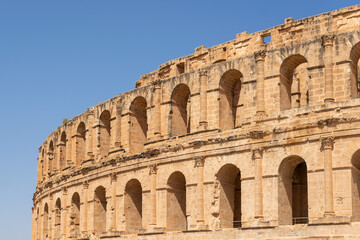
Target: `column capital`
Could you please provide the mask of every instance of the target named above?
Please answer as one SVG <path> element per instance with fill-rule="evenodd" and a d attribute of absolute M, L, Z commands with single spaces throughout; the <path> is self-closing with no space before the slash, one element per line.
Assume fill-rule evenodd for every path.
<path fill-rule="evenodd" d="M 155 88 L 155 89 L 160 87 L 161 83 L 162 82 L 158 79 L 151 82 L 151 83 Z"/>
<path fill-rule="evenodd" d="M 150 165 L 149 168 L 149 175 L 157 174 L 157 171 L 158 169 L 156 164 L 152 164 L 154 165 Z"/>
<path fill-rule="evenodd" d="M 256 51 L 254 54 L 255 60 L 256 62 L 260 61 L 264 61 L 264 60 L 266 56 L 266 51 L 264 50 L 259 50 L 261 51 Z"/>
<path fill-rule="evenodd" d="M 330 46 L 332 46 L 334 41 L 335 35 L 333 34 L 325 34 L 327 35 L 322 35 L 322 43 L 323 47 Z"/>
<path fill-rule="evenodd" d="M 254 148 L 256 149 L 252 149 L 252 156 L 254 160 L 257 159 L 261 159 L 263 155 L 263 148 Z"/>
<path fill-rule="evenodd" d="M 333 149 L 334 141 L 334 137 L 330 137 L 332 136 L 328 137 L 322 137 L 320 138 L 321 142 L 321 149 L 323 150 L 328 149 L 332 150 Z"/>
<path fill-rule="evenodd" d="M 88 189 L 89 185 L 88 181 L 87 180 L 83 182 L 83 187 L 84 189 Z"/>
<path fill-rule="evenodd" d="M 68 188 L 66 187 L 62 187 L 61 190 L 64 195 L 67 195 L 68 191 Z"/>
<path fill-rule="evenodd" d="M 195 162 L 195 167 L 204 167 L 205 157 L 201 156 L 197 157 L 194 158 Z"/>
<path fill-rule="evenodd" d="M 207 70 L 200 70 L 199 73 L 200 78 L 202 76 L 207 76 L 208 72 Z"/>
<path fill-rule="evenodd" d="M 115 173 L 110 173 L 109 176 L 111 180 L 111 182 L 113 182 L 117 181 L 117 174 Z"/>

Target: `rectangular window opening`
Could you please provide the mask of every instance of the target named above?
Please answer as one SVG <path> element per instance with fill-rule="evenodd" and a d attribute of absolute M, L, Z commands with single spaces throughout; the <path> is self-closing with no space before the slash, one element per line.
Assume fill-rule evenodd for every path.
<path fill-rule="evenodd" d="M 264 35 L 263 38 L 263 43 L 265 43 L 266 44 L 271 42 L 271 35 L 270 34 L 268 35 Z"/>
<path fill-rule="evenodd" d="M 175 66 L 177 66 L 178 74 L 181 74 L 185 72 L 185 64 L 184 63 L 180 63 Z"/>

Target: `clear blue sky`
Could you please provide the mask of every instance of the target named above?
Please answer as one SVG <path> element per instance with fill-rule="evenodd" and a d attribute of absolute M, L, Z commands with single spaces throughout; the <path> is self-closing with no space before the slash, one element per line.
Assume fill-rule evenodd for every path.
<path fill-rule="evenodd" d="M 61 124 L 63 118 L 71 118 L 85 111 L 87 107 L 93 106 L 114 96 L 132 89 L 136 80 L 143 74 L 153 71 L 161 64 L 169 60 L 193 53 L 195 48 L 202 45 L 208 47 L 234 39 L 236 34 L 245 31 L 254 32 L 282 24 L 287 17 L 298 19 L 360 3 L 354 0 L 308 0 L 296 1 L 282 0 L 232 1 L 228 0 L 216 1 L 209 0 L 205 1 L 137 0 L 126 1 L 116 0 L 97 1 L 89 0 L 42 0 L 23 1 L 13 0 L 0 0 L 0 105 L 1 109 L 0 128 L 1 171 L 0 178 L 1 189 L 0 200 L 0 231 L 2 240 L 25 240 L 31 238 L 31 215 L 32 197 L 36 182 L 36 160 L 38 153 L 38 148 L 49 134 Z"/>

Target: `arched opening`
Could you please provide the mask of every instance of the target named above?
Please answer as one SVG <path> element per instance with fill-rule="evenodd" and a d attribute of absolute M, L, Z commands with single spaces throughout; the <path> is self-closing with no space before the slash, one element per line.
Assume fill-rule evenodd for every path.
<path fill-rule="evenodd" d="M 79 229 L 80 223 L 80 197 L 78 193 L 74 193 L 72 197 L 71 204 L 70 223 L 70 232 L 71 236 L 78 237 L 79 237 L 80 233 L 80 227 Z"/>
<path fill-rule="evenodd" d="M 220 169 L 216 175 L 218 181 L 220 185 L 220 192 L 219 196 L 220 200 L 219 205 L 219 214 L 220 224 L 221 228 L 236 228 L 241 227 L 241 218 L 242 214 L 241 207 L 241 173 L 239 169 L 235 165 L 231 164 L 226 164 Z"/>
<path fill-rule="evenodd" d="M 180 231 L 187 230 L 186 202 L 186 180 L 184 175 L 181 172 L 177 171 L 172 173 L 169 178 L 167 182 L 167 187 L 168 185 L 167 192 L 167 230 L 172 231 Z"/>
<path fill-rule="evenodd" d="M 301 55 L 297 54 L 289 57 L 285 59 L 280 68 L 280 109 L 283 110 L 303 106 L 309 104 L 308 83 L 308 72 L 307 68 L 308 66 L 306 58 Z"/>
<path fill-rule="evenodd" d="M 67 139 L 65 131 L 63 131 L 61 135 L 59 146 L 59 154 L 60 152 L 59 160 L 59 164 L 60 170 L 64 169 L 66 165 L 66 149 Z"/>
<path fill-rule="evenodd" d="M 48 154 L 47 152 L 48 158 L 48 174 L 51 175 L 53 171 L 53 166 L 54 150 L 54 145 L 52 140 L 51 140 L 49 145 Z"/>
<path fill-rule="evenodd" d="M 143 151 L 144 149 L 144 144 L 146 143 L 147 139 L 147 132 L 148 128 L 147 119 L 147 105 L 146 100 L 142 97 L 136 97 L 133 101 L 130 106 L 130 117 L 129 136 L 130 152 L 133 153 L 138 153 Z"/>
<path fill-rule="evenodd" d="M 291 156 L 284 159 L 280 165 L 279 170 L 279 190 L 278 194 L 279 214 L 279 225 L 304 224 L 308 223 L 308 201 L 307 178 L 307 166 L 305 161 L 301 157 L 297 156 Z"/>
<path fill-rule="evenodd" d="M 55 228 L 55 239 L 60 238 L 61 236 L 61 213 L 62 209 L 61 206 L 61 200 L 58 198 L 55 205 L 55 220 L 54 224 Z"/>
<path fill-rule="evenodd" d="M 359 78 L 360 80 L 360 73 L 359 69 L 360 65 L 359 58 L 360 60 L 360 42 L 356 44 L 355 44 L 352 49 L 350 53 L 350 57 L 351 65 L 350 64 L 351 70 L 351 96 L 354 98 L 359 97 L 360 85 Z"/>
<path fill-rule="evenodd" d="M 85 145 L 86 137 L 85 139 L 86 128 L 84 122 L 81 122 L 78 127 L 77 129 L 76 140 L 76 165 L 79 166 L 85 159 L 86 154 L 85 151 Z"/>
<path fill-rule="evenodd" d="M 190 106 L 191 108 L 190 99 L 190 90 L 187 85 L 183 84 L 178 84 L 173 91 L 171 99 L 172 114 L 171 117 L 171 135 L 174 136 L 183 135 L 187 133 L 190 133 Z"/>
<path fill-rule="evenodd" d="M 353 155 L 351 159 L 352 167 L 351 171 L 352 177 L 352 183 L 351 183 L 353 199 L 352 204 L 353 214 L 352 221 L 360 221 L 360 150 L 357 150 Z"/>
<path fill-rule="evenodd" d="M 48 226 L 49 222 L 49 213 L 48 204 L 46 203 L 44 207 L 43 220 L 43 224 L 42 228 L 43 234 L 43 239 L 48 239 L 49 235 L 49 230 Z"/>
<path fill-rule="evenodd" d="M 103 156 L 107 156 L 110 150 L 110 145 L 111 127 L 110 122 L 111 116 L 109 111 L 106 110 L 102 112 L 102 113 L 100 116 L 100 154 Z"/>
<path fill-rule="evenodd" d="M 136 179 L 131 179 L 126 185 L 125 189 L 124 202 L 125 217 L 126 229 L 129 233 L 135 233 L 139 231 L 142 227 L 142 188 L 140 182 Z"/>
<path fill-rule="evenodd" d="M 219 126 L 221 130 L 228 130 L 240 126 L 240 120 L 241 108 L 244 106 L 241 103 L 240 95 L 241 87 L 241 79 L 243 76 L 239 70 L 232 69 L 225 72 L 221 77 L 219 89 L 220 93 L 219 110 L 220 115 L 219 118 Z"/>
<path fill-rule="evenodd" d="M 95 189 L 94 198 L 94 230 L 97 235 L 102 234 L 100 233 L 106 232 L 106 213 L 107 209 L 106 192 L 105 188 L 101 186 L 100 186 Z"/>

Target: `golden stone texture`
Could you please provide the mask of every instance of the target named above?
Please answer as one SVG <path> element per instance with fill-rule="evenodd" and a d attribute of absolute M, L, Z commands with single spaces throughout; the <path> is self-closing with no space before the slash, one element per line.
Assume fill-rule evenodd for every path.
<path fill-rule="evenodd" d="M 194 54 L 164 63 L 155 71 L 142 76 L 134 89 L 90 108 L 58 128 L 40 145 L 37 166 L 37 185 L 33 200 L 32 240 L 61 239 L 266 239 L 360 239 L 360 100 L 359 96 L 360 20 L 360 5 L 295 21 L 289 17 L 282 25 L 251 34 L 245 32 L 237 35 L 234 40 L 209 48 L 203 46 L 196 48 Z M 264 43 L 264 38 L 270 36 L 272 41 Z"/>

